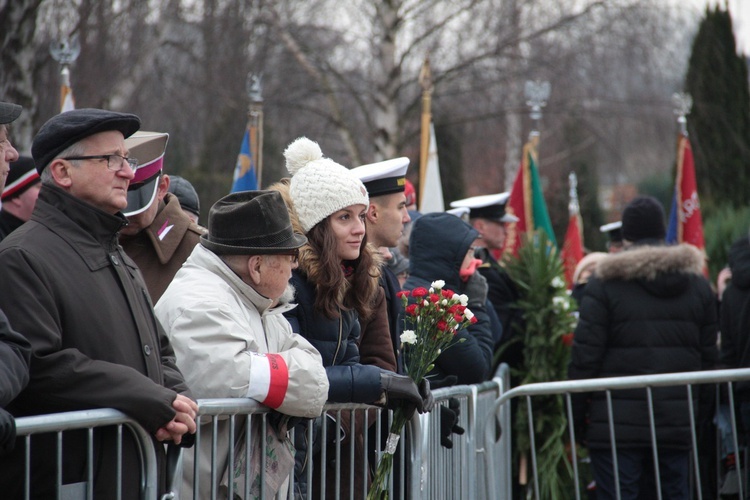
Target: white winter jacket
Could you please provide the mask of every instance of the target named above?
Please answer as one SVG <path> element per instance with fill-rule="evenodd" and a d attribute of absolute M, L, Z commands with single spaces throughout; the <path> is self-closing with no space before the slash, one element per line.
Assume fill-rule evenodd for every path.
<path fill-rule="evenodd" d="M 271 308 L 271 300 L 262 296 L 238 277 L 221 259 L 201 245 L 197 245 L 155 307 L 156 314 L 170 338 L 176 354 L 177 364 L 183 372 L 194 397 L 201 398 L 250 397 L 287 415 L 310 418 L 320 415 L 328 396 L 328 380 L 318 351 L 303 337 L 294 333 L 282 313 L 296 306 L 287 304 Z M 201 462 L 201 498 L 208 493 L 210 452 L 210 423 L 202 425 Z M 225 469 L 229 442 L 226 437 L 219 442 L 219 472 Z M 192 453 L 186 449 L 184 469 L 186 482 L 192 483 Z M 183 488 L 182 495 L 193 493 Z"/>

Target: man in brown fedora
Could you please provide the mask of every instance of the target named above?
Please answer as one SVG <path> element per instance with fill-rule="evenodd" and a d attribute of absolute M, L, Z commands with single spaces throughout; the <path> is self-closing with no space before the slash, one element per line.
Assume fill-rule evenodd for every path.
<path fill-rule="evenodd" d="M 197 398 L 245 397 L 253 399 L 286 416 L 310 418 L 319 416 L 328 396 L 328 379 L 319 353 L 305 338 L 293 332 L 282 313 L 294 307 L 287 302 L 294 296 L 288 283 L 292 272 L 297 266 L 298 249 L 308 241 L 303 235 L 294 233 L 284 201 L 278 191 L 244 191 L 230 194 L 217 202 L 209 212 L 208 229 L 155 307 L 157 316 L 168 332 L 177 356 L 177 363 L 187 375 L 187 381 Z M 200 498 L 210 498 L 211 439 L 205 433 L 200 448 Z M 275 454 L 280 459 L 275 477 L 265 478 L 267 490 L 282 487 L 293 465 L 291 453 L 284 458 L 284 446 L 278 446 Z M 231 443 L 225 431 L 219 437 L 219 451 L 216 459 L 218 478 L 234 464 L 227 464 L 227 454 Z M 193 498 L 193 455 L 190 451 L 185 458 L 185 474 L 181 495 Z M 277 442 L 285 440 L 284 429 L 275 429 Z M 202 432 L 210 432 L 211 422 L 202 424 Z M 261 442 L 253 436 L 253 443 Z"/>

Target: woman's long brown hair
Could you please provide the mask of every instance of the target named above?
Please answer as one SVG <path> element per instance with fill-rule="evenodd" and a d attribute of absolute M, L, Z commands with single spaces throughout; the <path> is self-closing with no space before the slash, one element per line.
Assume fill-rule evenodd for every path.
<path fill-rule="evenodd" d="M 317 224 L 307 233 L 308 243 L 300 249 L 299 269 L 306 274 L 308 279 L 316 287 L 315 309 L 330 319 L 337 319 L 340 315 L 340 310 L 348 310 L 355 309 L 361 319 L 369 319 L 373 312 L 380 273 L 380 254 L 372 245 L 368 244 L 366 234 L 363 240 L 358 259 L 342 263 L 337 254 L 337 241 L 332 231 L 327 217 Z M 284 179 L 268 187 L 280 192 L 287 205 L 294 230 L 298 232 L 302 232 L 289 192 L 289 179 Z M 351 267 L 353 272 L 348 279 L 343 266 Z"/>

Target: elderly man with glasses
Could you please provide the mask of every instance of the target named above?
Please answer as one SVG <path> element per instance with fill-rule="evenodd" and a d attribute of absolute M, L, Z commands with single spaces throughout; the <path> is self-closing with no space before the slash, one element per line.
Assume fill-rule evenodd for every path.
<path fill-rule="evenodd" d="M 33 346 L 29 386 L 7 407 L 16 417 L 95 408 L 115 408 L 129 415 L 154 436 L 154 440 L 188 444 L 195 430 L 196 403 L 188 397 L 188 387 L 175 363 L 173 350 L 156 319 L 140 271 L 117 243 L 117 233 L 127 222 L 121 211 L 127 206 L 127 191 L 138 162 L 128 154 L 123 140 L 141 127 L 138 116 L 95 109 L 80 109 L 57 115 L 46 122 L 33 140 L 32 155 L 43 184 L 31 219 L 0 243 L 0 305 L 16 330 L 24 334 Z M 94 430 L 93 485 L 87 485 L 87 436 L 76 434 L 66 436 L 62 456 L 62 464 L 58 464 L 54 435 L 43 435 L 32 441 L 30 498 L 83 497 L 88 486 L 93 486 L 94 498 L 115 498 L 119 488 L 123 499 L 141 498 L 139 447 L 127 431 L 122 437 L 121 464 L 116 455 L 118 448 L 116 429 L 104 428 Z M 5 498 L 21 498 L 23 484 L 24 444 L 17 443 L 15 452 L 0 461 L 0 490 Z M 163 468 L 163 447 L 155 442 L 160 459 L 158 466 Z M 58 465 L 62 470 L 61 485 L 56 484 Z"/>
<path fill-rule="evenodd" d="M 218 201 L 209 211 L 208 230 L 154 308 L 175 347 L 178 365 L 187 373 L 187 380 L 197 398 L 251 398 L 275 410 L 272 422 L 285 422 L 291 417 L 313 418 L 320 415 L 328 396 L 329 383 L 320 353 L 303 337 L 293 332 L 283 313 L 293 308 L 289 303 L 294 294 L 288 281 L 297 265 L 298 249 L 307 242 L 306 237 L 293 231 L 288 212 L 280 193 L 276 191 L 245 191 L 231 194 Z M 293 457 L 285 445 L 287 425 L 276 425 L 265 438 L 272 451 L 267 452 L 277 461 L 271 468 L 274 472 L 266 478 L 266 497 L 270 498 L 285 482 L 292 469 Z M 210 469 L 212 453 L 211 422 L 206 420 L 201 426 L 200 464 L 199 498 L 212 498 Z M 237 446 L 228 437 L 228 420 L 218 423 L 221 429 L 215 461 L 219 478 L 236 469 L 233 464 L 227 464 L 230 447 Z M 193 498 L 194 456 L 189 452 L 185 458 L 182 498 Z M 261 441 L 257 425 L 251 431 L 255 448 L 250 455 L 259 454 Z M 258 465 L 259 455 L 249 462 Z M 257 485 L 254 475 L 249 484 Z M 240 452 L 234 460 L 245 458 Z M 223 498 L 227 493 L 222 489 L 219 496 Z"/>

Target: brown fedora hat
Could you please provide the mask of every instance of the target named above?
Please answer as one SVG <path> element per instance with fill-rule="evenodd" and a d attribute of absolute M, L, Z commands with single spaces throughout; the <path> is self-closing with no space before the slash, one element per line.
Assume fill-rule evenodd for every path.
<path fill-rule="evenodd" d="M 218 201 L 210 208 L 208 222 L 208 234 L 201 235 L 201 245 L 217 254 L 232 255 L 277 254 L 285 253 L 303 246 L 307 241 L 306 237 L 293 231 L 287 208 L 279 192 L 268 190 L 231 193 Z"/>

